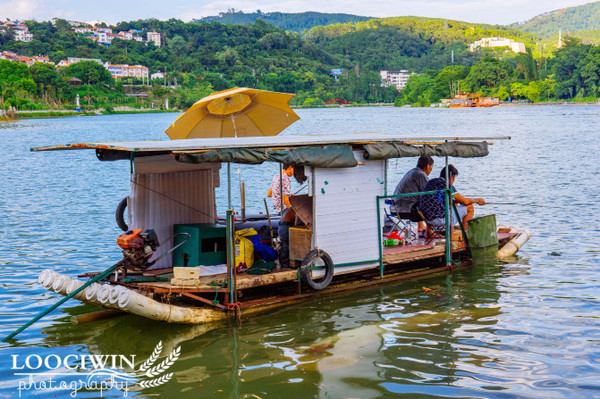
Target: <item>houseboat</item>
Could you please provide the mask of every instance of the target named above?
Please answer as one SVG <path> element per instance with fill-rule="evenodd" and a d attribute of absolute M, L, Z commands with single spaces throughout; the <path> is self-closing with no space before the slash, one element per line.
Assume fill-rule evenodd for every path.
<path fill-rule="evenodd" d="M 409 137 L 365 133 L 337 136 L 287 136 L 183 139 L 179 140 L 120 142 L 93 142 L 36 148 L 31 151 L 75 150 L 92 149 L 100 161 L 130 162 L 131 166 L 131 188 L 126 204 L 125 232 L 118 238 L 114 249 L 123 251 L 123 260 L 111 267 L 98 265 L 102 271 L 82 274 L 76 279 L 46 269 L 39 275 L 39 283 L 53 292 L 99 306 L 171 323 L 199 324 L 262 311 L 278 306 L 284 306 L 313 298 L 450 270 L 483 253 L 502 256 L 514 254 L 530 237 L 527 231 L 497 227 L 494 215 L 471 220 L 468 232 L 454 230 L 447 217 L 445 233 L 422 239 L 391 214 L 388 205 L 395 182 L 388 182 L 388 159 L 425 156 L 449 157 L 483 157 L 488 155 L 490 142 L 509 138 Z M 247 235 L 252 234 L 235 211 L 231 201 L 231 164 L 258 164 L 265 162 L 291 164 L 304 170 L 308 192 L 290 199 L 298 217 L 289 233 L 290 267 L 266 269 L 257 274 L 244 254 Z M 225 215 L 217 215 L 216 190 L 228 190 L 228 209 Z M 270 248 L 278 245 L 268 235 L 277 230 L 277 221 L 264 215 L 270 227 L 260 242 Z M 446 210 L 452 212 L 451 190 L 447 189 L 438 193 L 446 202 Z M 219 187 L 221 169 L 228 174 L 228 187 Z M 401 240 L 386 240 L 392 233 Z"/>

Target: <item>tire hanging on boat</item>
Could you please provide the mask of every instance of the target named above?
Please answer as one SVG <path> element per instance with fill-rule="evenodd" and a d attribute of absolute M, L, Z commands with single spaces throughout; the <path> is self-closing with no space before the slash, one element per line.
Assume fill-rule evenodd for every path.
<path fill-rule="evenodd" d="M 313 289 L 317 290 L 321 290 L 327 287 L 332 281 L 334 273 L 334 265 L 330 255 L 323 251 L 318 249 L 314 249 L 307 254 L 303 261 L 299 270 L 301 281 Z M 320 280 L 314 280 L 311 276 L 311 270 L 315 267 L 315 262 L 320 258 L 324 264 L 325 270 L 325 274 Z"/>
<path fill-rule="evenodd" d="M 119 203 L 116 209 L 115 215 L 116 221 L 117 224 L 120 229 L 124 231 L 128 231 L 129 229 L 127 224 L 125 221 L 124 213 L 126 208 L 127 208 L 128 198 L 130 197 L 124 197 Z"/>

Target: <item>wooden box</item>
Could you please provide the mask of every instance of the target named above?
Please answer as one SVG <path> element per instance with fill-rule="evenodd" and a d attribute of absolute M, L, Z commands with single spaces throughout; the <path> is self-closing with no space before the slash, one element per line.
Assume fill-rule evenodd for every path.
<path fill-rule="evenodd" d="M 312 248 L 312 230 L 296 227 L 290 227 L 289 232 L 289 256 L 290 260 L 297 260 L 302 261 L 308 253 Z"/>

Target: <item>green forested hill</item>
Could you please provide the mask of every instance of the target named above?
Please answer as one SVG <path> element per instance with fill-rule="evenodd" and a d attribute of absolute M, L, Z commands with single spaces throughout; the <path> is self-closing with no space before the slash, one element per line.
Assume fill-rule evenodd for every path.
<path fill-rule="evenodd" d="M 160 70 L 168 72 L 166 78 L 147 87 L 147 101 L 140 97 L 135 101 L 160 102 L 167 96 L 170 104 L 184 108 L 213 91 L 239 86 L 295 93 L 294 104 L 319 104 L 326 100 L 338 98 L 355 102 L 393 102 L 400 94 L 392 87 L 382 87 L 379 71 L 405 69 L 424 74 L 412 86 L 420 88 L 428 88 L 429 77 L 435 88 L 430 95 L 404 96 L 412 102 L 427 103 L 449 95 L 451 83 L 464 79 L 471 90 L 489 93 L 494 87 L 494 77 L 500 77 L 501 93 L 509 95 L 513 82 L 525 84 L 550 75 L 552 63 L 538 53 L 513 54 L 505 49 L 482 49 L 473 53 L 468 51 L 468 44 L 483 37 L 504 36 L 524 42 L 531 51 L 540 36 L 510 28 L 440 19 L 401 17 L 315 27 L 302 35 L 281 29 L 260 19 L 250 24 L 223 24 L 219 22 L 189 23 L 174 19 L 163 21 L 154 19 L 123 22 L 111 28 L 115 31 L 137 29 L 143 37 L 150 30 L 160 32 L 163 38 L 161 48 L 149 43 L 115 39 L 110 46 L 99 45 L 86 36 L 73 32 L 66 21 L 46 22 L 26 21 L 35 38 L 29 43 L 14 41 L 8 33 L 0 34 L 0 50 L 9 50 L 21 55 L 47 55 L 55 62 L 71 57 L 97 58 L 113 64 L 145 65 L 153 72 Z M 56 71 L 51 67 L 13 70 L 8 60 L 3 66 L 13 76 L 9 81 L 0 73 L 0 108 L 4 101 L 23 109 L 51 104 L 70 103 L 77 93 L 92 106 L 108 106 L 124 99 L 129 83 L 141 86 L 142 82 L 100 76 L 106 70 L 94 63 L 78 64 Z M 76 89 L 65 84 L 67 78 L 74 76 L 89 84 Z M 343 73 L 336 78 L 329 75 L 330 69 L 343 68 Z M 159 85 L 166 81 L 172 83 L 168 89 Z M 472 65 L 480 65 L 473 76 Z"/>
<path fill-rule="evenodd" d="M 571 32 L 592 30 L 596 30 L 600 29 L 600 2 L 594 2 L 583 5 L 574 7 L 565 8 L 548 12 L 535 17 L 528 21 L 521 23 L 512 24 L 511 27 L 528 32 L 535 33 L 548 37 L 558 33 L 560 28 L 563 32 Z"/>
<path fill-rule="evenodd" d="M 232 9 L 227 12 L 220 13 L 218 16 L 209 16 L 193 21 L 198 23 L 209 22 L 219 22 L 225 24 L 249 24 L 254 23 L 257 19 L 261 19 L 284 30 L 289 31 L 302 32 L 317 26 L 351 22 L 364 21 L 371 19 L 371 17 L 360 16 L 340 13 L 325 13 L 315 12 L 289 13 L 276 12 L 264 13 L 259 10 L 253 13 L 246 13 Z"/>
<path fill-rule="evenodd" d="M 374 19 L 368 21 L 316 27 L 307 32 L 306 37 L 314 42 L 318 47 L 327 52 L 341 57 L 342 62 L 357 63 L 372 69 L 412 69 L 418 71 L 443 67 L 451 63 L 451 51 L 454 51 L 455 64 L 472 65 L 479 56 L 468 51 L 468 44 L 483 37 L 502 36 L 515 39 L 530 46 L 539 40 L 536 35 L 497 25 L 474 24 L 458 21 L 418 17 L 397 17 L 395 18 Z"/>

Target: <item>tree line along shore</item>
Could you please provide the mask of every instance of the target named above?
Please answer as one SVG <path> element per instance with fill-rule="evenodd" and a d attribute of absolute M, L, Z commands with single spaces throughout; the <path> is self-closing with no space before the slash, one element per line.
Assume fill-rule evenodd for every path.
<path fill-rule="evenodd" d="M 81 109 L 114 112 L 122 107 L 149 110 L 186 109 L 199 99 L 213 92 L 239 86 L 294 93 L 293 106 L 323 106 L 326 101 L 340 99 L 356 104 L 391 103 L 398 105 L 428 106 L 461 91 L 508 100 L 525 100 L 533 102 L 595 102 L 600 94 L 600 48 L 566 36 L 559 48 L 544 47 L 544 51 L 535 51 L 536 35 L 511 28 L 436 19 L 406 17 L 381 19 L 316 27 L 301 34 L 283 30 L 259 20 L 251 24 L 187 23 L 177 20 L 143 20 L 119 23 L 114 29 L 161 32 L 165 39 L 163 46 L 115 39 L 110 46 L 101 46 L 84 36 L 73 32 L 66 23 L 26 21 L 35 38 L 27 43 L 14 40 L 7 32 L 0 33 L 0 50 L 26 55 L 45 54 L 53 62 L 68 56 L 94 58 L 113 62 L 148 65 L 150 69 L 167 71 L 164 79 L 150 82 L 132 78 L 113 78 L 105 68 L 92 61 L 83 61 L 58 69 L 51 64 L 39 63 L 30 66 L 17 62 L 0 59 L 0 109 L 9 109 L 41 111 L 74 109 L 78 97 Z M 525 42 L 527 52 L 515 54 L 500 48 L 469 51 L 468 44 L 480 38 L 501 35 Z M 407 69 L 414 73 L 403 90 L 383 86 L 379 70 Z M 340 76 L 331 76 L 331 69 L 342 69 Z M 74 85 L 70 78 L 77 78 L 80 82 Z"/>

